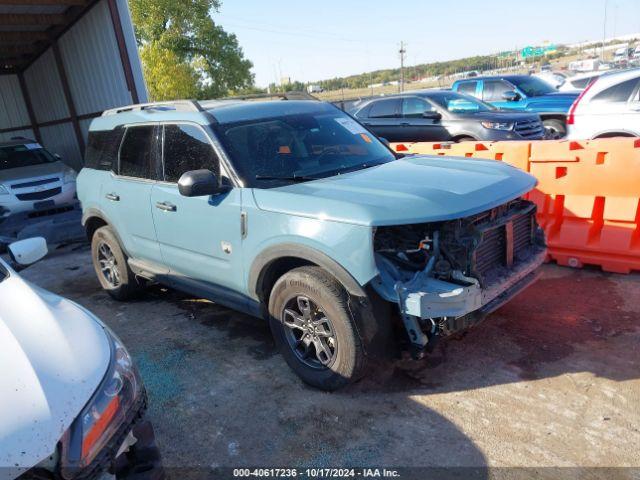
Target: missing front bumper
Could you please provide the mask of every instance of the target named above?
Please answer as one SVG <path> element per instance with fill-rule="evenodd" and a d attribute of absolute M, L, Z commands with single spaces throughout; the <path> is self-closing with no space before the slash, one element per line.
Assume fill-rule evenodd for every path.
<path fill-rule="evenodd" d="M 395 288 L 403 322 L 411 344 L 411 352 L 414 358 L 421 358 L 428 346 L 436 339 L 468 328 L 482 321 L 486 316 L 500 307 L 537 280 L 540 274 L 539 268 L 546 258 L 546 247 L 536 247 L 527 260 L 504 272 L 502 276 L 495 276 L 491 283 L 483 287 L 473 279 L 462 285 L 436 279 L 428 275 L 416 275 L 410 282 L 397 282 Z"/>
<path fill-rule="evenodd" d="M 401 309 L 402 313 L 423 319 L 446 317 L 460 317 L 482 309 L 501 299 L 500 305 L 508 301 L 520 291 L 535 280 L 525 281 L 534 277 L 530 276 L 543 264 L 546 254 L 546 249 L 540 247 L 528 260 L 507 271 L 504 275 L 485 287 L 475 284 L 464 286 L 436 279 L 431 277 L 400 286 Z M 509 294 L 515 286 L 524 282 L 524 286 Z"/>

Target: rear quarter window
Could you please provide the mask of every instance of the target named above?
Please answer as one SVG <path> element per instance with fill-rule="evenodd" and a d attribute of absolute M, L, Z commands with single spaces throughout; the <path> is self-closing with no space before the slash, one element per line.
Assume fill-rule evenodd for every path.
<path fill-rule="evenodd" d="M 117 164 L 118 152 L 124 133 L 124 129 L 120 127 L 113 130 L 95 131 L 89 131 L 87 148 L 85 156 L 85 167 L 98 170 L 113 171 L 117 171 Z"/>
<path fill-rule="evenodd" d="M 628 80 L 608 88 L 597 94 L 591 99 L 591 102 L 627 102 L 630 98 L 636 87 L 640 81 L 637 77 L 632 79 Z"/>

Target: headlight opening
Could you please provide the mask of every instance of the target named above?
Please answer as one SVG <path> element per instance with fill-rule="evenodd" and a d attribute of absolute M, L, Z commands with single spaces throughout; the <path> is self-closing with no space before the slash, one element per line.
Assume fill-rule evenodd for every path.
<path fill-rule="evenodd" d="M 141 384 L 130 355 L 116 336 L 109 330 L 105 328 L 111 344 L 111 360 L 109 368 L 103 380 L 91 399 L 66 433 L 63 438 L 61 447 L 62 451 L 61 472 L 63 477 L 72 478 L 81 470 L 89 466 L 98 455 L 131 417 L 131 410 L 136 405 L 141 393 Z"/>

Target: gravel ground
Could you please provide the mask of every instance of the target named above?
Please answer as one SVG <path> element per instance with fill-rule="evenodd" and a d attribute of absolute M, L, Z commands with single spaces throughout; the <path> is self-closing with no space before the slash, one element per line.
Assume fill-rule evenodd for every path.
<path fill-rule="evenodd" d="M 457 339 L 443 342 L 426 361 L 399 360 L 379 369 L 370 377 L 337 393 L 324 393 L 303 385 L 276 351 L 266 323 L 205 301 L 155 286 L 140 300 L 120 304 L 101 291 L 92 268 L 88 246 L 81 245 L 53 251 L 47 259 L 23 272 L 23 276 L 38 285 L 81 303 L 103 319 L 123 340 L 134 355 L 149 392 L 151 405 L 149 412 L 171 478 L 189 476 L 173 468 L 319 466 L 472 467 L 465 473 L 491 479 L 500 471 L 507 477 L 522 474 L 543 478 L 640 478 L 640 275 L 619 276 L 594 270 L 573 270 L 546 264 L 542 280 L 492 315 L 485 323 Z M 636 467 L 600 471 L 589 467 Z M 492 467 L 530 467 L 524 470 Z M 575 467 L 564 470 L 544 467 Z"/>

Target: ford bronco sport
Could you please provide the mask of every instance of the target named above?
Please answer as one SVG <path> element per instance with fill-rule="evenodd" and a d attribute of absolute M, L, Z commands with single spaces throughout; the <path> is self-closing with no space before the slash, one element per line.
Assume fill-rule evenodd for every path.
<path fill-rule="evenodd" d="M 128 299 L 151 281 L 161 283 L 268 320 L 277 344 L 287 363 L 305 382 L 325 390 L 336 389 L 363 376 L 374 359 L 388 352 L 395 330 L 402 335 L 390 346 L 404 344 L 419 358 L 438 338 L 471 326 L 534 281 L 545 254 L 544 238 L 535 220 L 535 206 L 520 197 L 535 187 L 535 178 L 507 164 L 494 161 L 416 156 L 398 157 L 361 124 L 331 104 L 315 101 L 244 101 L 229 100 L 135 105 L 106 112 L 91 123 L 85 167 L 78 177 L 78 192 L 83 208 L 83 224 L 92 243 L 93 264 L 102 286 L 116 299 Z"/>

